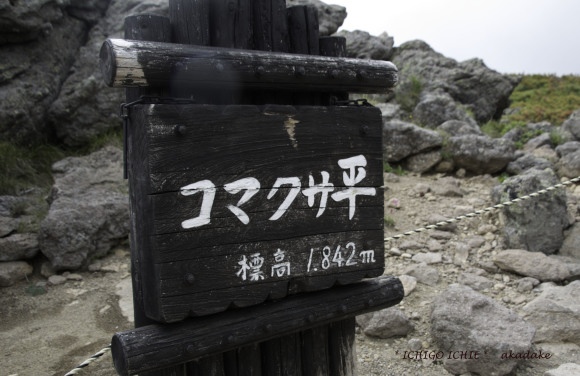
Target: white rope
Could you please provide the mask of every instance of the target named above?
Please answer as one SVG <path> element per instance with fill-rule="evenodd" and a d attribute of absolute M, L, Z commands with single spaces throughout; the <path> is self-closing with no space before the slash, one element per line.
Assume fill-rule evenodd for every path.
<path fill-rule="evenodd" d="M 65 376 L 70 376 L 75 375 L 95 361 L 111 350 L 111 345 L 109 345 L 98 352 L 82 363 L 74 369 L 68 372 Z"/>
<path fill-rule="evenodd" d="M 549 187 L 513 200 L 502 203 L 489 207 L 467 214 L 433 224 L 397 235 L 385 238 L 384 241 L 387 242 L 399 239 L 419 233 L 429 230 L 435 229 L 450 224 L 455 223 L 467 218 L 471 218 L 479 216 L 487 212 L 489 212 L 513 205 L 520 202 L 531 199 L 563 187 L 580 182 L 580 177 L 577 177 L 568 181 Z"/>

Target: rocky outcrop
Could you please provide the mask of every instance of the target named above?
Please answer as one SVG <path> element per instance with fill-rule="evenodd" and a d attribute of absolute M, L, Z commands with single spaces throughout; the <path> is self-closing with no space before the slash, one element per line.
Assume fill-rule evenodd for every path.
<path fill-rule="evenodd" d="M 511 271 L 524 276 L 534 278 L 540 281 L 561 281 L 569 277 L 570 274 L 566 264 L 556 259 L 551 258 L 540 252 L 529 252 L 525 250 L 514 250 L 503 250 L 494 257 L 494 262 L 503 270 Z"/>
<path fill-rule="evenodd" d="M 428 102 L 441 103 L 447 103 L 443 108 L 453 109 L 445 111 L 445 116 L 438 115 L 437 121 L 442 121 L 437 126 L 447 120 L 465 120 L 472 118 L 479 123 L 484 123 L 492 119 L 498 119 L 509 104 L 509 97 L 519 80 L 501 74 L 487 68 L 481 60 L 473 59 L 459 63 L 436 52 L 426 42 L 415 40 L 403 44 L 393 51 L 392 60 L 398 68 L 400 73 L 400 83 L 397 89 L 398 93 L 414 80 L 420 82 L 422 86 L 423 98 L 429 98 L 426 93 L 436 93 L 434 99 Z M 441 104 L 435 108 L 442 109 Z M 450 99 L 455 103 L 452 105 Z"/>
<path fill-rule="evenodd" d="M 474 135 L 455 136 L 449 139 L 449 150 L 456 165 L 458 167 L 477 174 L 490 174 L 502 171 L 511 161 L 515 159 L 515 147 L 512 142 L 502 139 L 493 139 L 486 136 Z"/>
<path fill-rule="evenodd" d="M 51 192 L 51 205 L 47 216 L 41 225 L 39 241 L 42 253 L 49 259 L 55 271 L 76 269 L 86 266 L 91 258 L 103 256 L 116 244 L 127 239 L 129 232 L 129 205 L 127 183 L 122 176 L 122 151 L 113 147 L 107 147 L 86 157 L 69 157 L 52 165 L 56 180 Z"/>
<path fill-rule="evenodd" d="M 413 330 L 414 326 L 410 321 L 406 314 L 396 307 L 392 307 L 386 309 L 357 316 L 356 321 L 366 335 L 381 338 L 388 338 L 406 335 Z"/>
<path fill-rule="evenodd" d="M 442 145 L 442 136 L 436 132 L 419 127 L 411 123 L 397 120 L 383 122 L 383 147 L 384 155 L 383 157 L 386 162 L 398 162 L 407 157 L 437 148 Z"/>
<path fill-rule="evenodd" d="M 526 305 L 523 309 L 523 317 L 538 329 L 534 338 L 534 342 L 573 342 L 580 346 L 580 281 L 575 281 L 564 287 L 554 286 L 546 286 L 541 295 Z"/>
<path fill-rule="evenodd" d="M 381 60 L 389 60 L 394 44 L 394 38 L 385 33 L 382 34 L 377 37 L 371 35 L 367 32 L 359 30 L 353 31 L 342 31 L 336 35 L 346 38 L 347 54 L 348 57 L 364 59 Z"/>
<path fill-rule="evenodd" d="M 474 291 L 470 287 L 454 285 L 437 297 L 433 305 L 431 316 L 431 333 L 433 338 L 442 350 L 449 352 L 458 351 L 476 351 L 480 353 L 479 359 L 464 357 L 446 357 L 444 361 L 445 368 L 452 374 L 464 374 L 470 372 L 477 374 L 494 375 L 505 375 L 510 373 L 517 365 L 519 361 L 511 359 L 502 359 L 502 354 L 508 349 L 516 353 L 528 351 L 531 347 L 531 343 L 535 330 L 533 326 L 527 323 L 517 315 L 489 298 Z"/>
<path fill-rule="evenodd" d="M 567 213 L 567 205 L 565 192 L 558 190 L 543 195 L 541 200 L 529 200 L 502 209 L 502 216 L 504 224 L 504 234 L 507 247 L 514 249 L 523 249 L 533 252 L 540 252 L 551 254 L 557 251 L 563 243 L 563 231 L 569 224 Z M 558 179 L 552 170 L 548 169 L 541 170 L 531 169 L 522 174 L 508 178 L 500 185 L 494 187 L 491 193 L 493 199 L 496 204 L 512 200 L 548 187 L 558 183 Z"/>
<path fill-rule="evenodd" d="M 319 18 L 319 31 L 321 36 L 328 36 L 334 34 L 343 23 L 347 15 L 347 11 L 345 7 L 325 3 L 319 0 L 286 0 L 287 7 L 298 5 L 309 5 L 313 6 L 317 9 Z"/>

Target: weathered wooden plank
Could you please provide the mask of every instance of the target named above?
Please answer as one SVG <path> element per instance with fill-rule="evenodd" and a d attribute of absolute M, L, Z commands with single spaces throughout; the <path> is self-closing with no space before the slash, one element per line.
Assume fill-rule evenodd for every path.
<path fill-rule="evenodd" d="M 192 184 L 191 175 L 200 180 L 209 179 L 218 175 L 233 180 L 259 174 L 281 177 L 298 176 L 308 179 L 308 175 L 313 174 L 318 181 L 322 169 L 338 177 L 332 184 L 341 185 L 343 170 L 337 162 L 342 157 L 363 154 L 368 163 L 367 176 L 364 181 L 369 185 L 382 185 L 382 130 L 380 110 L 372 107 L 293 107 L 267 106 L 261 110 L 252 106 L 219 106 L 199 105 L 185 106 L 154 105 L 150 106 L 136 106 L 136 111 L 146 111 L 146 122 L 142 125 L 147 128 L 150 135 L 152 184 L 154 193 L 179 190 L 183 183 Z M 193 141 L 196 145 L 195 149 L 190 146 Z M 215 184 L 229 183 L 224 180 Z"/>
<path fill-rule="evenodd" d="M 395 86 L 398 79 L 396 67 L 391 62 L 382 61 L 295 54 L 209 47 L 116 39 L 108 39 L 103 45 L 100 52 L 101 67 L 104 79 L 107 85 L 115 87 L 168 86 L 176 85 L 178 79 L 180 85 L 190 87 L 203 87 L 224 88 L 242 85 L 245 89 L 265 89 L 332 92 L 338 90 L 372 93 L 387 92 Z M 365 79 L 360 78 L 363 70 Z"/>
<path fill-rule="evenodd" d="M 355 317 L 335 322 L 329 324 L 329 365 L 330 363 L 329 375 L 338 376 L 356 376 L 356 361 L 354 356 L 355 352 Z"/>
<path fill-rule="evenodd" d="M 143 105 L 135 108 L 139 113 L 133 122 L 146 137 L 136 147 L 147 151 L 142 170 L 145 174 L 139 184 L 150 193 L 140 199 L 148 231 L 140 233 L 148 253 L 146 283 L 154 286 L 144 298 L 148 316 L 161 322 L 172 322 L 189 316 L 214 313 L 231 306 L 242 307 L 259 303 L 268 298 L 280 298 L 291 292 L 318 290 L 382 274 L 384 251 L 383 237 L 382 138 L 380 111 L 375 108 L 349 107 L 314 107 L 268 106 L 260 110 L 256 106 L 162 105 Z M 273 268 L 282 264 L 287 265 L 286 271 Z"/>
<path fill-rule="evenodd" d="M 324 56 L 341 57 L 347 56 L 346 45 L 346 39 L 343 37 L 321 37 L 319 40 L 320 55 Z M 349 94 L 347 90 L 338 88 L 334 93 L 326 93 L 322 96 L 321 103 L 327 105 L 331 105 L 338 101 L 349 100 Z M 357 78 L 361 81 L 366 80 L 366 71 L 363 69 L 357 71 Z M 340 78 L 340 71 L 334 71 L 330 74 L 336 78 Z"/>
<path fill-rule="evenodd" d="M 328 325 L 319 326 L 306 330 L 301 333 L 302 341 L 301 345 L 302 351 L 302 356 L 303 376 L 324 376 L 331 375 L 330 371 L 328 348 L 329 344 L 328 331 Z"/>
<path fill-rule="evenodd" d="M 173 30 L 173 43 L 200 45 L 206 46 L 210 44 L 210 25 L 209 16 L 210 0 L 169 0 L 169 16 Z"/>
<path fill-rule="evenodd" d="M 166 325 L 153 325 L 118 333 L 113 337 L 112 350 L 115 366 L 120 375 L 131 375 L 150 370 L 161 369 L 171 364 L 184 363 L 202 356 L 224 352 L 242 346 L 292 333 L 304 329 L 312 328 L 338 320 L 397 304 L 403 297 L 403 289 L 399 279 L 392 277 L 383 277 L 374 280 L 370 280 L 324 292 L 296 295 L 275 303 L 268 303 L 238 311 L 230 311 L 208 317 L 195 319 L 176 324 Z"/>

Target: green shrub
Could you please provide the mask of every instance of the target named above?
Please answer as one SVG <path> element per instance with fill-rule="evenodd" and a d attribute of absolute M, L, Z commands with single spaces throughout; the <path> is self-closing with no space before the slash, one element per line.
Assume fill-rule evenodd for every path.
<path fill-rule="evenodd" d="M 396 90 L 395 94 L 396 102 L 400 105 L 402 110 L 411 113 L 419 101 L 420 95 L 423 88 L 423 83 L 419 78 L 415 76 L 411 76 L 409 80 L 401 84 Z"/>

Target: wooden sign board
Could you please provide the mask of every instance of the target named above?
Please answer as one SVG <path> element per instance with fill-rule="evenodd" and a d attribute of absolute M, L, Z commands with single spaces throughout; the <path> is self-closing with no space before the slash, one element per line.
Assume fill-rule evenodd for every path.
<path fill-rule="evenodd" d="M 159 322 L 176 322 L 190 316 L 206 315 L 232 308 L 250 306 L 298 292 L 318 290 L 382 275 L 384 268 L 383 224 L 384 212 L 382 157 L 382 124 L 380 111 L 373 107 L 339 106 L 329 107 L 178 105 L 136 105 L 132 111 L 129 147 L 133 231 L 132 235 L 138 254 L 134 267 L 148 317 Z"/>

